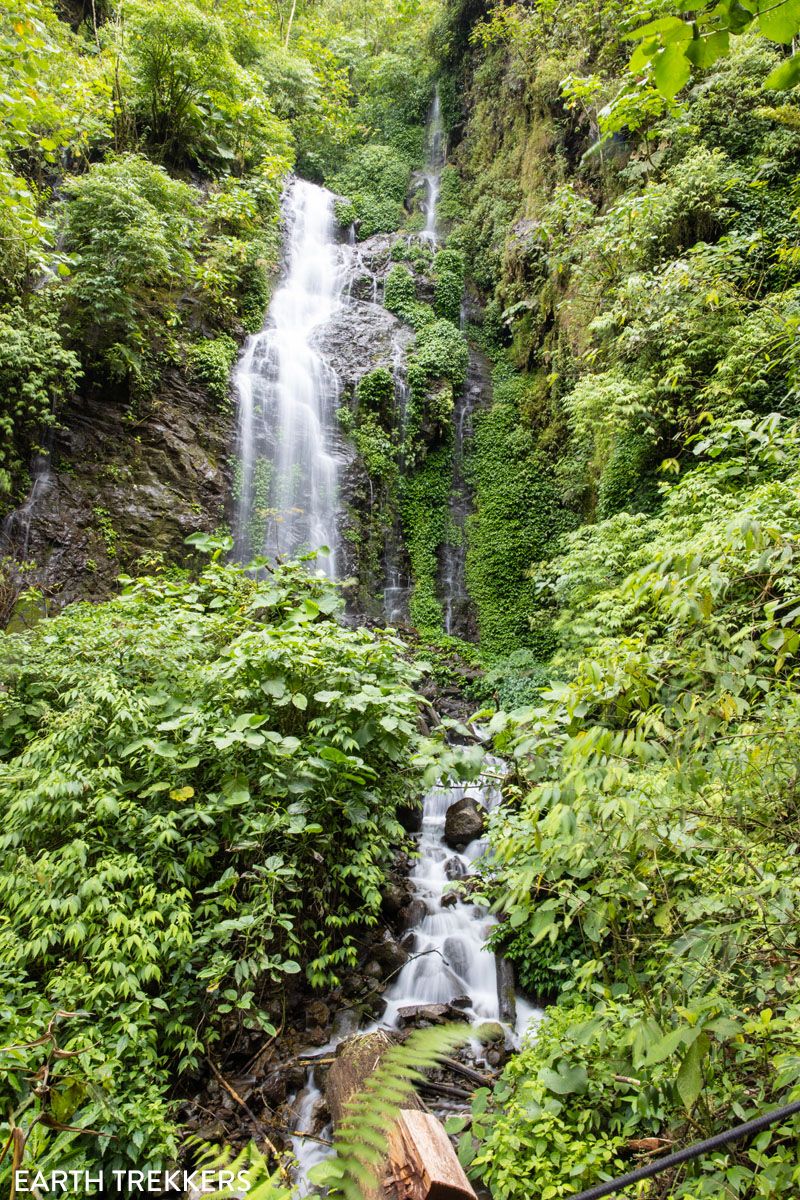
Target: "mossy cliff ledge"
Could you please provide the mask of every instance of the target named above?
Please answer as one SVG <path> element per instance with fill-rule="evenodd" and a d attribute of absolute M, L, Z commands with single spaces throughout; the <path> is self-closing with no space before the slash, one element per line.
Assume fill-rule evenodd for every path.
<path fill-rule="evenodd" d="M 102 398 L 82 398 L 67 409 L 52 448 L 50 464 L 34 485 L 32 501 L 6 519 L 7 550 L 17 558 L 17 586 L 39 588 L 46 611 L 53 611 L 76 599 L 102 598 L 113 590 L 119 573 L 178 562 L 186 557 L 185 537 L 197 531 L 212 531 L 223 524 L 230 487 L 229 453 L 233 425 L 230 410 L 222 410 L 205 392 L 174 371 L 166 374 L 155 395 L 136 412 Z"/>

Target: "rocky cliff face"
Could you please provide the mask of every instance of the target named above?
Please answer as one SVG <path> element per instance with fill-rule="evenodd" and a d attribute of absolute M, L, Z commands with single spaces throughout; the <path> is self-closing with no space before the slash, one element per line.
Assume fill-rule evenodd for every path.
<path fill-rule="evenodd" d="M 189 386 L 179 374 L 171 373 L 139 417 L 131 417 L 126 406 L 84 397 L 62 416 L 63 428 L 54 441 L 49 469 L 43 467 L 28 503 L 4 521 L 3 553 L 7 556 L 6 616 L 21 622 L 38 613 L 51 612 L 74 600 L 101 598 L 112 590 L 120 573 L 186 558 L 185 537 L 199 530 L 212 530 L 223 523 L 230 484 L 228 457 L 232 433 L 232 414 L 221 412 L 203 392 Z M 42 599 L 14 610 L 16 594 L 25 587 L 39 590 Z"/>
<path fill-rule="evenodd" d="M 216 529 L 230 521 L 235 419 L 174 369 L 137 416 L 115 399 L 82 397 L 63 415 L 61 428 L 27 502 L 2 524 L 5 588 L 0 590 L 0 618 L 13 627 L 76 600 L 102 598 L 115 588 L 118 575 L 187 560 L 186 536 Z M 379 235 L 345 248 L 347 302 L 317 334 L 318 348 L 335 371 L 340 385 L 339 483 L 340 575 L 356 581 L 349 589 L 350 608 L 356 618 L 402 625 L 408 618 L 408 603 L 414 582 L 401 508 L 403 485 L 417 467 L 404 461 L 403 441 L 408 388 L 405 371 L 416 340 L 412 327 L 383 307 L 386 278 L 397 262 L 392 249 L 405 234 Z M 467 518 L 473 501 L 464 474 L 464 451 L 471 435 L 473 413 L 489 396 L 487 363 L 473 350 L 466 386 L 453 400 L 453 474 L 448 521 L 452 544 L 439 544 L 436 578 L 447 632 L 474 640 L 476 633 L 472 606 L 464 584 Z M 358 382 L 381 368 L 392 378 L 393 397 L 375 425 L 364 422 Z M 435 285 L 427 269 L 409 265 L 419 303 L 431 304 Z M 390 470 L 376 469 L 371 438 L 379 438 Z M 26 589 L 35 589 L 21 605 L 16 598 Z"/>

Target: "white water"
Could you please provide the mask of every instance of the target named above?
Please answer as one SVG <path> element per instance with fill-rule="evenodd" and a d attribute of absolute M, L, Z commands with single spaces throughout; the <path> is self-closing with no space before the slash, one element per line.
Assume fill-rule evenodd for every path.
<path fill-rule="evenodd" d="M 32 487 L 24 503 L 6 517 L 0 528 L 0 551 L 14 555 L 19 560 L 24 562 L 28 554 L 32 521 L 35 511 L 50 492 L 54 482 L 48 453 L 40 453 L 35 456 L 31 467 Z"/>
<path fill-rule="evenodd" d="M 416 898 L 425 904 L 425 915 L 412 932 L 416 935 L 411 957 L 384 996 L 387 1005 L 382 1017 L 366 1029 L 397 1029 L 399 1009 L 418 1005 L 459 1001 L 466 1020 L 478 1025 L 488 1021 L 503 1023 L 515 1045 L 542 1013 L 518 996 L 514 1026 L 502 1021 L 496 957 L 485 946 L 496 920 L 483 908 L 458 901 L 453 905 L 442 906 L 442 899 L 450 888 L 451 879 L 462 878 L 473 871 L 475 860 L 486 852 L 486 841 L 476 839 L 459 854 L 443 844 L 445 819 L 448 808 L 465 794 L 473 796 L 489 811 L 502 799 L 498 785 L 490 778 L 485 777 L 465 787 L 435 787 L 424 798 L 422 831 L 417 835 L 419 857 L 410 876 Z M 307 1172 L 330 1153 L 326 1146 L 307 1138 L 293 1138 L 293 1150 L 298 1159 L 297 1196 L 308 1195 Z M 311 1072 L 305 1088 L 296 1099 L 297 1129 L 308 1131 L 322 1095 Z M 318 1053 L 328 1056 L 342 1038 L 335 1035 Z M 496 771 L 502 764 L 487 756 L 487 771 Z M 323 1136 L 332 1136 L 329 1128 Z"/>
<path fill-rule="evenodd" d="M 438 240 L 437 209 L 440 190 L 441 174 L 445 159 L 445 139 L 438 88 L 435 94 L 428 125 L 426 165 L 423 177 L 426 185 L 426 195 L 421 206 L 427 220 L 421 236 L 435 245 Z"/>
<path fill-rule="evenodd" d="M 248 341 L 234 377 L 238 400 L 238 429 L 240 472 L 235 526 L 237 558 L 246 561 L 257 554 L 288 556 L 326 547 L 316 564 L 335 578 L 337 542 L 337 460 L 334 451 L 334 422 L 339 390 L 337 376 L 313 345 L 313 334 L 330 320 L 340 304 L 344 278 L 336 243 L 332 193 L 305 181 L 294 180 L 284 201 L 287 230 L 287 260 L 283 278 L 273 298 L 264 329 Z"/>
<path fill-rule="evenodd" d="M 416 929 L 412 956 L 385 997 L 387 1005 L 381 1024 L 394 1028 L 400 1008 L 421 1004 L 446 1003 L 466 997 L 471 1001 L 464 1013 L 475 1020 L 500 1021 L 500 1012 L 496 958 L 484 945 L 496 920 L 482 908 L 460 902 L 443 907 L 442 900 L 454 880 L 464 877 L 471 872 L 473 862 L 486 847 L 482 841 L 473 841 L 462 854 L 450 849 L 443 842 L 445 819 L 448 808 L 465 794 L 473 795 L 489 809 L 498 802 L 498 790 L 485 782 L 481 786 L 435 788 L 425 797 L 422 830 L 418 837 L 418 861 L 410 876 L 416 898 L 425 904 L 426 914 Z"/>

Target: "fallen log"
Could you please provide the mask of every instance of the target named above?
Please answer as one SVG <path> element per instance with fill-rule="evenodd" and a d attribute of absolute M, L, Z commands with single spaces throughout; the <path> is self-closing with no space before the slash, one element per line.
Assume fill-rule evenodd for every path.
<path fill-rule="evenodd" d="M 383 1185 L 364 1192 L 364 1200 L 476 1200 L 476 1196 L 462 1169 L 442 1124 L 435 1116 L 424 1111 L 424 1106 L 417 1096 L 410 1096 L 387 1138 L 389 1151 L 382 1173 Z M 345 1117 L 348 1103 L 363 1087 L 393 1042 L 383 1031 L 378 1031 L 347 1039 L 342 1043 L 325 1082 L 326 1097 L 335 1131 Z"/>

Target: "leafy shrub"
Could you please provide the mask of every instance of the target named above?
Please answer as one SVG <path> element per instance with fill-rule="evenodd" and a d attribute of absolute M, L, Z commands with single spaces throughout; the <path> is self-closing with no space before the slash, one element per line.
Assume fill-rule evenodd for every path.
<path fill-rule="evenodd" d="M 57 313 L 47 300 L 41 298 L 32 302 L 27 309 L 16 307 L 0 311 L 0 456 L 0 496 L 10 491 L 22 465 L 23 455 L 30 450 L 32 441 L 47 427 L 55 424 L 59 405 L 71 395 L 81 375 L 80 365 L 74 353 L 64 347 Z"/>
<path fill-rule="evenodd" d="M 94 166 L 84 175 L 66 181 L 63 220 L 65 245 L 72 258 L 72 274 L 66 286 L 69 321 L 89 362 L 100 360 L 117 376 L 141 377 L 158 344 L 167 341 L 180 295 L 190 282 L 192 262 L 189 251 L 192 221 L 198 215 L 191 189 L 142 156 L 126 155 Z"/>
<path fill-rule="evenodd" d="M 417 299 L 414 277 L 408 268 L 401 264 L 396 264 L 391 269 L 385 281 L 384 298 L 384 305 L 389 311 L 402 318 L 411 305 L 415 304 Z"/>
<path fill-rule="evenodd" d="M 589 1007 L 580 1008 L 550 1011 L 537 1028 L 535 1041 L 514 1058 L 490 1098 L 484 1090 L 474 1101 L 473 1133 L 481 1136 L 480 1148 L 470 1164 L 472 1174 L 482 1180 L 499 1200 L 528 1196 L 532 1185 L 544 1198 L 567 1197 L 599 1181 L 625 1172 L 623 1153 L 627 1135 L 638 1128 L 635 1112 L 628 1113 L 627 1121 L 617 1111 L 617 1098 L 633 1089 L 614 1084 L 610 1065 L 600 1059 L 593 1041 L 580 1042 L 581 1025 L 591 1030 Z"/>
<path fill-rule="evenodd" d="M 223 335 L 214 339 L 209 338 L 189 346 L 187 353 L 191 373 L 204 387 L 213 400 L 220 406 L 226 405 L 230 398 L 231 371 L 239 349 L 232 338 Z"/>
<path fill-rule="evenodd" d="M 455 390 L 460 390 L 465 384 L 469 359 L 468 345 L 461 331 L 450 320 L 440 319 L 418 330 L 413 354 L 409 361 L 409 379 L 412 390 L 425 388 L 435 381 L 447 380 Z"/>
<path fill-rule="evenodd" d="M 532 380 L 516 376 L 502 363 L 495 369 L 493 407 L 475 415 L 475 436 L 469 451 L 468 468 L 477 500 L 468 527 L 467 583 L 477 610 L 482 647 L 489 658 L 504 657 L 521 648 L 527 648 L 542 662 L 549 658 L 555 645 L 548 621 L 534 626 L 533 617 L 542 606 L 530 575 L 530 565 L 547 558 L 562 532 L 574 525 L 575 517 L 562 506 L 553 468 L 543 451 L 537 451 L 535 436 L 521 415 L 530 398 Z"/>
<path fill-rule="evenodd" d="M 262 89 L 236 62 L 230 51 L 226 27 L 220 19 L 188 3 L 177 6 L 167 1 L 135 5 L 131 15 L 128 52 L 137 94 L 139 120 L 149 142 L 158 148 L 169 161 L 179 163 L 191 162 L 219 166 L 235 164 L 240 170 L 255 166 L 264 155 L 273 151 L 287 155 L 291 141 L 288 128 L 272 114 Z"/>
<path fill-rule="evenodd" d="M 387 368 L 378 368 L 362 375 L 357 384 L 356 391 L 356 398 L 360 409 L 365 409 L 379 416 L 385 425 L 390 425 L 394 415 L 395 397 L 395 386 L 393 376 Z"/>
<path fill-rule="evenodd" d="M 554 661 L 562 681 L 551 684 L 535 707 L 496 721 L 502 747 L 514 755 L 523 786 L 514 808 L 493 816 L 487 882 L 508 916 L 503 937 L 509 953 L 535 968 L 537 947 L 548 940 L 556 950 L 576 938 L 571 977 L 562 983 L 562 1004 L 580 995 L 593 1007 L 588 1027 L 566 1033 L 560 1016 L 562 1062 L 531 1059 L 520 1095 L 536 1096 L 540 1084 L 561 1095 L 551 1072 L 574 1082 L 576 1067 L 584 1068 L 580 1110 L 561 1106 L 573 1161 L 590 1167 L 593 1151 L 585 1136 L 587 1113 L 601 1111 L 600 1130 L 681 1140 L 711 1133 L 772 1106 L 800 1083 L 794 966 L 799 938 L 795 852 L 799 817 L 794 785 L 800 754 L 796 676 L 800 639 L 796 626 L 800 568 L 789 533 L 798 521 L 797 428 L 773 417 L 716 424 L 694 449 L 706 459 L 667 490 L 657 517 L 619 515 L 569 536 L 565 553 L 537 577 L 542 589 L 552 588 L 562 607 L 556 625 L 563 648 Z M 770 1196 L 794 1186 L 800 1123 L 791 1120 L 751 1151 L 742 1145 L 723 1161 L 711 1155 L 671 1185 L 676 1196 Z M 594 1084 L 617 1075 L 640 1083 L 606 1090 L 606 1099 L 594 1098 Z M 533 1180 L 569 1191 L 567 1177 L 550 1180 L 547 1164 L 536 1159 Z M 500 1159 L 491 1134 L 484 1162 L 490 1177 Z M 508 1175 L 492 1180 L 495 1194 L 517 1195 Z M 501 1136 L 515 1136 L 516 1116 Z M 592 1068 L 583 1057 L 594 1044 Z"/>
<path fill-rule="evenodd" d="M 359 148 L 350 155 L 345 165 L 332 181 L 332 187 L 350 200 L 359 238 L 366 238 L 380 232 L 391 232 L 397 229 L 402 219 L 404 201 L 410 178 L 410 164 L 406 157 L 389 145 L 371 144 Z"/>
<path fill-rule="evenodd" d="M 170 1105 L 176 1072 L 195 1068 L 219 1035 L 219 1019 L 270 1031 L 281 1002 L 274 989 L 303 968 L 312 985 L 330 984 L 358 953 L 358 928 L 378 920 L 383 869 L 402 831 L 393 809 L 412 793 L 416 674 L 397 640 L 343 627 L 330 616 L 341 603 L 331 584 L 289 565 L 259 583 L 236 568 L 211 564 L 195 580 L 179 574 L 128 581 L 123 595 L 102 605 L 77 605 L 24 636 L 5 636 L 0 697 L 0 904 L 0 951 L 7 999 L 0 1007 L 0 1041 L 20 1046 L 0 1085 L 2 1112 L 25 1110 L 25 1126 L 40 1115 L 30 1153 L 41 1159 L 55 1143 L 50 1119 L 102 1131 L 70 1139 L 72 1161 L 112 1167 L 143 1160 L 162 1167 L 176 1152 Z M 59 1048 L 75 1056 L 54 1061 L 46 1095 L 34 1094 L 35 1074 L 52 1049 L 42 1037 L 56 1009 L 74 1014 L 56 1022 Z"/>
<path fill-rule="evenodd" d="M 460 322 L 461 304 L 463 295 L 465 266 L 463 255 L 454 250 L 444 249 L 436 254 L 433 265 L 435 288 L 434 308 L 437 316 L 445 318 L 458 326 Z"/>
<path fill-rule="evenodd" d="M 452 446 L 448 444 L 429 451 L 424 461 L 402 479 L 401 492 L 401 510 L 405 540 L 411 566 L 414 583 L 409 605 L 410 618 L 417 629 L 430 634 L 435 634 L 443 629 L 443 609 L 437 594 L 438 550 L 447 537 L 452 468 Z"/>

